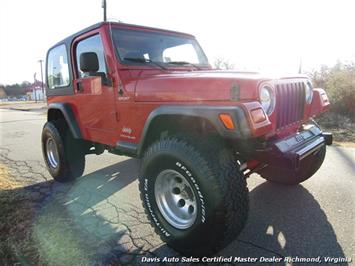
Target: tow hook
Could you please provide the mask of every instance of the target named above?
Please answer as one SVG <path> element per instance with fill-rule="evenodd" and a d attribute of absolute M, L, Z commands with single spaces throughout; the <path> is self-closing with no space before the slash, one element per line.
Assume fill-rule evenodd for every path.
<path fill-rule="evenodd" d="M 248 169 L 244 168 L 244 170 L 247 172 L 244 172 L 244 176 L 246 180 L 249 176 L 250 178 L 250 175 L 258 171 L 259 171 L 264 168 L 268 166 L 268 164 L 266 163 L 261 163 L 259 164 L 255 167 L 252 169 Z"/>

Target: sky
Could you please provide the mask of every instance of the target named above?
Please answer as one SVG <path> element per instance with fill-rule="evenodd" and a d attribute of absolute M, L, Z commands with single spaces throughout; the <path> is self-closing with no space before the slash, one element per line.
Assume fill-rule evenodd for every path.
<path fill-rule="evenodd" d="M 228 59 L 237 69 L 279 74 L 297 73 L 301 60 L 303 71 L 309 71 L 319 68 L 323 64 L 331 66 L 339 60 L 346 61 L 355 60 L 355 0 L 206 0 L 125 0 L 107 0 L 109 20 L 187 32 L 196 36 L 212 65 L 216 57 Z M 101 4 L 100 0 L 3 0 L 0 3 L 0 84 L 20 83 L 25 80 L 33 82 L 34 72 L 40 80 L 40 66 L 38 60 L 44 59 L 49 47 L 68 36 L 103 19 Z"/>

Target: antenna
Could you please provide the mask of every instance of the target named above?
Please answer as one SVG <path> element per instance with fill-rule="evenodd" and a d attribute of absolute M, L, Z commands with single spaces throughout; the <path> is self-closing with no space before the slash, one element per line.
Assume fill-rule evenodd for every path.
<path fill-rule="evenodd" d="M 107 20 L 107 7 L 106 0 L 102 0 L 103 15 L 104 22 L 108 21 Z"/>

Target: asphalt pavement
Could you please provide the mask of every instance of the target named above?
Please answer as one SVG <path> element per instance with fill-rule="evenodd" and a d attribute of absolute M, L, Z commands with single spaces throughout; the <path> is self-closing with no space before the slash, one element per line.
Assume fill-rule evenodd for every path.
<path fill-rule="evenodd" d="M 7 167 L 12 178 L 33 194 L 33 198 L 39 199 L 39 208 L 33 223 L 33 233 L 42 255 L 49 264 L 57 265 L 100 264 L 138 264 L 149 265 L 149 259 L 180 256 L 160 240 L 147 221 L 139 197 L 137 177 L 139 161 L 128 157 L 112 155 L 106 152 L 99 156 L 88 154 L 84 176 L 67 185 L 54 182 L 46 170 L 43 162 L 40 141 L 41 131 L 46 118 L 44 111 L 30 112 L 0 109 L 0 164 Z M 256 258 L 256 264 L 269 265 L 281 259 L 280 265 L 303 265 L 296 259 L 320 257 L 322 264 L 326 264 L 326 260 L 332 260 L 331 265 L 340 258 L 355 259 L 355 179 L 355 149 L 333 146 L 328 148 L 325 162 L 319 171 L 310 179 L 300 185 L 291 187 L 277 185 L 266 182 L 257 175 L 252 175 L 248 180 L 250 195 L 250 212 L 247 225 L 238 238 L 216 256 L 231 257 L 240 261 Z M 285 257 L 291 257 L 293 261 L 286 262 Z"/>

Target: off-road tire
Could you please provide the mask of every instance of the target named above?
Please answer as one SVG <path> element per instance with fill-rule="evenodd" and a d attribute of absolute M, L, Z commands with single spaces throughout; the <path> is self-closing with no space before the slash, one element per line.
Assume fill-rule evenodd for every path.
<path fill-rule="evenodd" d="M 261 170 L 259 173 L 263 178 L 271 182 L 287 185 L 296 185 L 308 179 L 316 173 L 321 166 L 325 158 L 326 152 L 326 146 L 324 145 L 318 152 L 301 161 L 299 168 L 295 171 L 284 169 L 277 167 L 267 167 Z"/>
<path fill-rule="evenodd" d="M 67 182 L 72 180 L 82 175 L 84 171 L 85 165 L 85 159 L 84 146 L 82 141 L 74 139 L 65 121 L 61 120 L 56 120 L 54 121 L 50 121 L 45 124 L 43 128 L 42 135 L 42 151 L 45 162 L 48 170 L 51 175 L 56 181 L 61 182 Z M 49 161 L 47 154 L 47 147 L 46 147 L 48 138 L 52 139 L 55 145 L 58 152 L 58 163 L 57 167 L 53 167 Z"/>
<path fill-rule="evenodd" d="M 239 235 L 246 222 L 248 214 L 248 191 L 245 178 L 239 170 L 233 152 L 221 143 L 214 141 L 206 141 L 202 144 L 200 139 L 169 137 L 160 140 L 151 145 L 146 151 L 143 157 L 139 177 L 139 186 L 141 199 L 145 210 L 157 234 L 171 247 L 182 254 L 187 255 L 203 256 L 213 254 L 227 245 Z M 172 169 L 183 175 L 190 184 L 198 198 L 197 203 L 197 216 L 195 221 L 188 229 L 178 229 L 174 227 L 164 218 L 156 204 L 154 187 L 158 174 L 167 169 Z"/>

